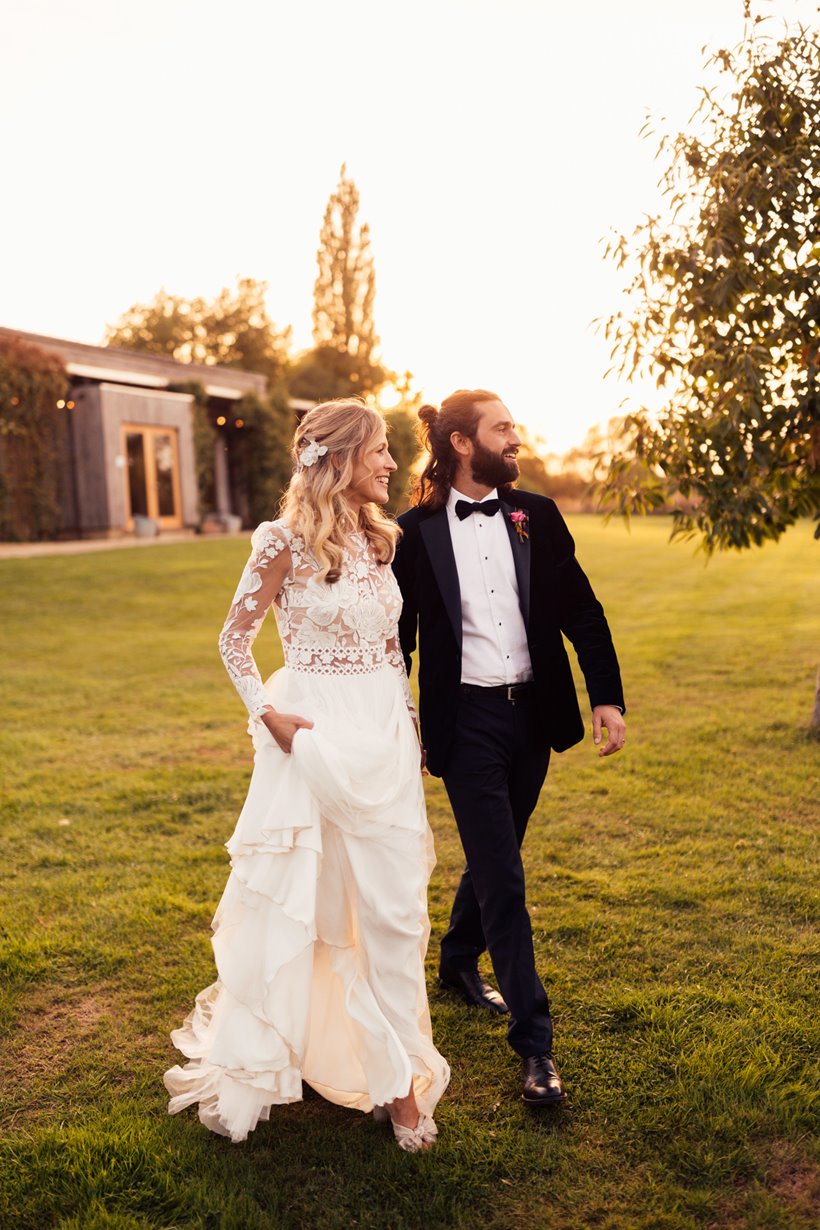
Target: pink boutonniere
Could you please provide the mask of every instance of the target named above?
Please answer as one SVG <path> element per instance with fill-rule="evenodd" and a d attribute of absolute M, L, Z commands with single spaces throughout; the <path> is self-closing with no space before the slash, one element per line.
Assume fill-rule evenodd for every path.
<path fill-rule="evenodd" d="M 519 510 L 512 511 L 509 515 L 521 543 L 528 538 L 528 515 L 526 511 L 518 509 Z"/>

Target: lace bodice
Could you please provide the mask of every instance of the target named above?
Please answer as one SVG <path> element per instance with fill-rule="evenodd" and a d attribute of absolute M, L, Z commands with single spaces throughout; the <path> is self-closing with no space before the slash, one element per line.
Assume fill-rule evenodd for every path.
<path fill-rule="evenodd" d="M 397 626 L 402 600 L 392 569 L 374 559 L 365 534 L 354 534 L 352 550 L 347 553 L 339 580 L 331 585 L 318 579 L 319 567 L 300 537 L 281 520 L 261 523 L 252 536 L 252 548 L 219 639 L 220 657 L 253 719 L 273 708 L 253 657 L 251 648 L 269 608 L 273 607 L 287 667 L 301 672 L 341 675 L 370 673 L 387 663 L 400 673 L 408 709 L 416 717 L 399 643 Z"/>

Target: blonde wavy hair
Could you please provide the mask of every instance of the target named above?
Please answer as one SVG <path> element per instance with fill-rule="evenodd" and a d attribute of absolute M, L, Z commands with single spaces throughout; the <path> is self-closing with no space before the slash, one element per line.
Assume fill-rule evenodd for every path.
<path fill-rule="evenodd" d="M 339 579 L 344 553 L 351 548 L 351 535 L 363 531 L 381 563 L 390 564 L 401 532 L 397 524 L 374 503 L 363 504 L 358 515 L 343 494 L 351 482 L 355 463 L 371 448 L 386 425 L 381 414 L 356 397 L 325 402 L 315 406 L 303 416 L 295 433 L 291 450 L 295 471 L 282 500 L 281 514 L 293 531 L 299 533 L 320 567 L 319 578 L 332 584 Z M 307 467 L 301 463 L 300 455 L 310 442 L 327 450 Z"/>

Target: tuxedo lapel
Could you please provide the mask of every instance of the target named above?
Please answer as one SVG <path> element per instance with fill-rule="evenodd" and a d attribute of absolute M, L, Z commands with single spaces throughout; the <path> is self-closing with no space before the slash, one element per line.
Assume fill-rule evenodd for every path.
<path fill-rule="evenodd" d="M 447 517 L 447 510 L 445 506 L 420 523 L 419 527 L 447 613 L 454 631 L 460 652 L 462 644 L 462 619 L 460 589 L 456 564 Z"/>
<path fill-rule="evenodd" d="M 526 510 L 519 510 L 501 500 L 501 512 L 510 540 L 519 593 L 519 603 L 525 626 L 529 629 L 530 599 L 530 582 L 531 560 L 529 517 Z M 524 527 L 527 537 L 520 537 L 511 518 L 511 513 L 519 511 L 524 512 L 526 519 Z"/>

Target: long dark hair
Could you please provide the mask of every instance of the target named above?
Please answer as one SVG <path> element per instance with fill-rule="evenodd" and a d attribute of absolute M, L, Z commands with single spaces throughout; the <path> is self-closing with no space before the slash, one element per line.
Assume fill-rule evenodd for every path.
<path fill-rule="evenodd" d="M 438 411 L 433 405 L 424 405 L 418 410 L 420 442 L 430 455 L 423 471 L 415 480 L 410 499 L 411 505 L 437 509 L 446 504 L 458 465 L 458 457 L 449 438 L 454 432 L 458 432 L 471 440 L 475 438 L 480 416 L 480 403 L 500 400 L 496 394 L 487 390 L 470 390 L 460 389 L 446 398 Z"/>

